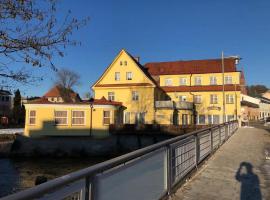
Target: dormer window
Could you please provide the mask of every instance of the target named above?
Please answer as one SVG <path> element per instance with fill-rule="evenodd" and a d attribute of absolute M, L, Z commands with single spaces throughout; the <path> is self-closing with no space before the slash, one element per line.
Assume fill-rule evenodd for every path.
<path fill-rule="evenodd" d="M 225 76 L 224 79 L 225 84 L 232 84 L 232 76 Z"/>
<path fill-rule="evenodd" d="M 211 76 L 210 79 L 210 85 L 217 85 L 217 78 L 215 76 Z"/>
<path fill-rule="evenodd" d="M 172 86 L 172 79 L 170 78 L 166 78 L 165 81 L 165 86 Z"/>

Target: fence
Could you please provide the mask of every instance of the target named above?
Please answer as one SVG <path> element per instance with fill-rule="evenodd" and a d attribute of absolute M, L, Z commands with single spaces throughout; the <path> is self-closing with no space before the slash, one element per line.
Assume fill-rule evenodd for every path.
<path fill-rule="evenodd" d="M 135 200 L 139 199 L 144 200 L 156 200 L 171 194 L 172 189 L 180 182 L 200 163 L 208 156 L 225 142 L 238 128 L 238 121 L 227 122 L 227 123 L 200 130 L 181 136 L 176 137 L 135 151 L 90 167 L 58 178 L 21 192 L 2 198 L 2 200 L 28 200 L 32 199 L 47 200 L 59 200 L 117 200 L 124 199 Z"/>

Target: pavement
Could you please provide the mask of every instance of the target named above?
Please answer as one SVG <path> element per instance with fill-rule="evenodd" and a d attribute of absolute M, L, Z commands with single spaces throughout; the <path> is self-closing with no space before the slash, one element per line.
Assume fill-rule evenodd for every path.
<path fill-rule="evenodd" d="M 237 132 L 203 165 L 193 177 L 180 188 L 176 192 L 172 197 L 173 200 L 217 200 L 255 200 L 270 199 L 270 162 L 269 158 L 270 152 L 270 129 L 261 127 L 257 128 L 244 127 L 246 128 L 239 128 Z"/>

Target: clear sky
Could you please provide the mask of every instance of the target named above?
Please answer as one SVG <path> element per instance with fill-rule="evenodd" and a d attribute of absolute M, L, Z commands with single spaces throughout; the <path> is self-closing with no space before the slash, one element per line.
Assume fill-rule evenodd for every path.
<path fill-rule="evenodd" d="M 81 74 L 81 85 L 75 89 L 82 95 L 90 90 L 90 86 L 95 82 L 120 50 L 124 48 L 134 56 L 140 56 L 142 64 L 153 61 L 167 61 L 191 59 L 203 59 L 220 57 L 223 49 L 225 56 L 234 55 L 239 55 L 243 58 L 240 63 L 240 69 L 243 67 L 248 84 L 265 84 L 270 88 L 270 0 L 228 0 L 224 1 L 218 0 L 174 0 L 138 0 L 134 1 L 122 0 L 83 0 L 69 1 L 60 1 L 60 12 L 71 9 L 74 16 L 81 18 L 89 16 L 90 20 L 87 26 L 74 33 L 73 37 L 82 42 L 82 45 L 68 48 L 64 58 L 58 58 L 54 60 L 58 67 L 68 67 Z M 46 68 L 41 71 L 47 74 L 45 81 L 41 82 L 38 87 L 34 86 L 23 87 L 25 95 L 31 96 L 42 95 L 52 86 L 52 80 L 54 72 Z"/>

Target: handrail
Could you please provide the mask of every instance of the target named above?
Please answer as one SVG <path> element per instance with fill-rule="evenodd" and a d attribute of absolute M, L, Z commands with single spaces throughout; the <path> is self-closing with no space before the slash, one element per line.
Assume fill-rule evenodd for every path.
<path fill-rule="evenodd" d="M 194 131 L 190 133 L 172 138 L 140 149 L 134 151 L 123 155 L 95 165 L 63 176 L 49 181 L 47 182 L 29 189 L 1 198 L 1 200 L 27 200 L 39 197 L 43 194 L 47 193 L 65 185 L 78 180 L 86 177 L 90 178 L 97 174 L 125 163 L 139 157 L 151 152 L 174 143 L 191 136 L 195 136 L 200 133 L 207 131 L 211 131 L 213 129 L 222 127 L 228 124 L 234 123 L 237 121 L 230 121 L 232 122 L 227 122 L 223 124 L 215 125 L 202 129 Z"/>

